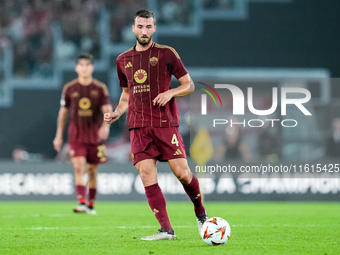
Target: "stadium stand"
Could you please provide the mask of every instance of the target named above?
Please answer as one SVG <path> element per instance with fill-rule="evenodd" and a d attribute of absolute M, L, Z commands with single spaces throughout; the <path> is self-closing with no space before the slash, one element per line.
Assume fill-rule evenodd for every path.
<path fill-rule="evenodd" d="M 327 23 L 319 24 L 318 31 L 323 31 L 323 39 L 328 39 L 316 45 L 306 44 L 321 35 L 309 29 L 301 33 L 301 28 L 305 28 L 314 15 L 328 13 L 329 19 L 337 19 L 331 5 L 314 1 L 302 1 L 303 3 L 290 0 L 188 0 L 184 1 L 172 0 L 125 1 L 93 0 L 52 1 L 40 0 L 5 0 L 1 2 L 0 19 L 0 115 L 9 116 L 20 111 L 23 103 L 27 104 L 26 96 L 45 97 L 42 101 L 58 103 L 62 84 L 69 79 L 74 67 L 73 57 L 84 50 L 90 52 L 96 56 L 96 71 L 109 85 L 114 101 L 119 98 L 119 89 L 115 69 L 115 59 L 117 55 L 132 46 L 134 39 L 130 32 L 132 20 L 128 19 L 136 10 L 145 6 L 154 11 L 158 18 L 157 25 L 156 41 L 173 46 L 180 51 L 180 55 L 193 74 L 208 76 L 220 69 L 225 78 L 230 74 L 241 75 L 253 70 L 253 74 L 258 72 L 257 68 L 261 67 L 268 73 L 296 69 L 312 75 L 320 74 L 319 78 L 326 78 L 340 74 L 334 55 L 331 59 L 326 57 L 334 53 L 335 46 L 327 48 L 328 40 L 335 32 L 331 29 L 327 29 Z M 26 132 L 18 130 L 21 134 L 17 139 L 11 140 L 5 135 L 1 135 L 0 141 L 3 146 L 0 150 L 0 157 L 10 157 L 10 151 L 17 145 L 19 139 L 26 141 L 26 146 L 34 152 L 42 148 L 50 158 L 54 153 L 50 145 L 54 130 L 54 116 L 49 121 L 45 131 Z M 340 89 L 328 88 L 328 92 L 321 92 L 323 100 L 319 108 L 329 104 L 329 95 L 340 96 Z M 31 130 L 40 123 L 43 115 L 56 113 L 43 108 L 40 116 L 30 120 L 29 126 Z M 43 135 L 44 145 L 39 148 L 32 142 L 28 142 L 28 137 L 34 135 Z M 1 134 L 6 134 L 14 125 L 11 119 L 5 125 L 1 125 Z M 306 3 L 311 11 L 303 14 L 299 13 Z M 310 53 L 323 48 L 323 54 L 316 56 Z M 296 16 L 296 28 L 291 22 L 289 16 Z M 207 47 L 214 49 L 223 49 L 222 53 L 216 50 L 200 51 Z M 326 132 L 326 125 L 321 125 L 318 132 Z M 316 152 L 322 147 L 322 143 L 316 141 Z M 330 123 L 333 116 L 329 116 L 321 121 Z M 297 138 L 286 134 L 287 140 L 293 140 Z M 308 136 L 315 136 L 315 132 L 311 132 Z M 294 41 L 302 42 L 294 45 Z M 322 149 L 317 155 L 322 155 Z M 305 157 L 308 151 L 300 157 Z"/>

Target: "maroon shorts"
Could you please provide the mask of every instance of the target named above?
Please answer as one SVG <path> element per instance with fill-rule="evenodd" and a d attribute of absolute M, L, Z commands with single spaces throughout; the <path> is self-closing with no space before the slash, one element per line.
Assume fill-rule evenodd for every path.
<path fill-rule="evenodd" d="M 186 158 L 185 147 L 178 127 L 146 127 L 142 128 L 130 129 L 131 150 L 133 162 L 135 164 L 140 161 L 147 159 L 155 158 L 160 161 L 166 161 L 171 159 L 182 158 Z"/>
<path fill-rule="evenodd" d="M 107 161 L 106 152 L 106 148 L 104 144 L 93 145 L 89 144 L 69 144 L 70 158 L 82 156 L 80 157 L 85 157 L 87 162 L 90 164 L 97 164 L 104 163 Z"/>

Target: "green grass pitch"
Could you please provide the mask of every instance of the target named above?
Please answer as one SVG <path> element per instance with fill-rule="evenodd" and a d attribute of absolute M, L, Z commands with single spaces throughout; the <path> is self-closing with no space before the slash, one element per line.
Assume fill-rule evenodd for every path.
<path fill-rule="evenodd" d="M 102 202 L 98 201 L 96 205 L 98 215 L 75 214 L 71 211 L 75 203 L 67 202 L 0 202 L 0 254 L 128 254 L 193 254 L 197 255 L 208 254 L 340 254 L 340 203 L 313 202 L 315 203 L 300 202 L 205 202 L 209 216 L 218 216 L 226 219 L 231 226 L 231 238 L 226 245 L 213 247 L 205 244 L 199 236 L 191 202 L 168 202 L 168 208 L 169 216 L 178 238 L 176 241 L 162 241 L 154 242 L 140 241 L 140 236 L 154 234 L 159 227 L 146 202 Z"/>

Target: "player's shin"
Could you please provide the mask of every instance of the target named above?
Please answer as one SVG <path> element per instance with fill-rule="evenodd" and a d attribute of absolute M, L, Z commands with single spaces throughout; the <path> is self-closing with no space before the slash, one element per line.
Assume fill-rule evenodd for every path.
<path fill-rule="evenodd" d="M 80 185 L 76 185 L 76 193 L 79 204 L 85 204 L 86 202 L 86 186 Z"/>
<path fill-rule="evenodd" d="M 96 188 L 89 188 L 88 199 L 88 206 L 89 208 L 93 208 L 94 207 L 94 203 L 96 198 L 97 190 Z"/>
<path fill-rule="evenodd" d="M 166 201 L 164 196 L 158 184 L 158 183 L 145 187 L 145 193 L 150 207 L 159 223 L 161 227 L 161 228 L 165 228 L 166 231 L 169 231 L 171 229 L 171 225 L 169 219 L 166 208 Z"/>
<path fill-rule="evenodd" d="M 184 188 L 185 191 L 191 200 L 194 205 L 195 214 L 198 215 L 205 213 L 205 209 L 203 205 L 202 198 L 199 185 L 199 182 L 196 176 L 194 175 L 193 174 L 192 181 L 188 184 L 182 184 Z"/>

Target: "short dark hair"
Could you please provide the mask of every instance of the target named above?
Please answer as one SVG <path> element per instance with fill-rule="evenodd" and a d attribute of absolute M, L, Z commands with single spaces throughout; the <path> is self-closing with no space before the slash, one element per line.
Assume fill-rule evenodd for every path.
<path fill-rule="evenodd" d="M 154 24 L 156 24 L 156 19 L 154 15 L 151 11 L 143 9 L 144 10 L 140 10 L 136 12 L 134 17 L 133 24 L 135 24 L 135 19 L 138 17 L 147 18 L 145 19 L 152 18 L 154 19 Z"/>
<path fill-rule="evenodd" d="M 78 60 L 85 59 L 86 59 L 90 61 L 92 65 L 94 61 L 94 58 L 92 54 L 86 53 L 82 53 L 79 55 L 78 56 L 76 60 L 76 64 L 80 61 Z"/>

